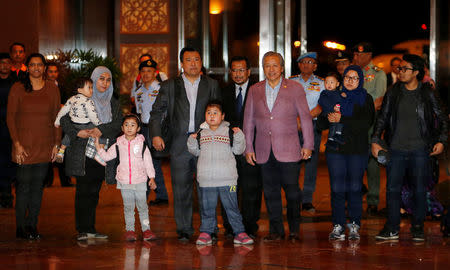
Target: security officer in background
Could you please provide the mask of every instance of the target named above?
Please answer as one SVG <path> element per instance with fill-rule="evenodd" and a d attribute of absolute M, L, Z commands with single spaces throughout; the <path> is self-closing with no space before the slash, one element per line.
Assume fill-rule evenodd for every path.
<path fill-rule="evenodd" d="M 157 72 L 157 63 L 153 60 L 149 59 L 140 63 L 139 68 L 139 73 L 141 81 L 140 85 L 132 94 L 132 96 L 136 106 L 136 111 L 140 116 L 142 123 L 141 131 L 145 138 L 148 145 L 151 145 L 151 141 L 149 141 L 149 130 L 148 125 L 153 105 L 159 93 L 160 83 L 156 78 Z M 152 155 L 152 159 L 155 171 L 155 180 L 157 187 L 155 191 L 156 195 L 156 199 L 149 202 L 150 205 L 168 205 L 168 197 L 161 166 L 161 160 Z M 147 197 L 151 191 L 147 190 Z"/>
<path fill-rule="evenodd" d="M 371 44 L 367 42 L 362 42 L 353 47 L 353 60 L 354 64 L 358 65 L 362 68 L 364 77 L 364 84 L 363 86 L 372 97 L 373 98 L 376 112 L 380 110 L 383 98 L 386 92 L 387 80 L 385 72 L 381 69 L 373 64 L 372 59 L 373 48 Z M 368 191 L 367 196 L 367 213 L 370 215 L 377 215 L 378 209 L 380 186 L 380 169 L 379 165 L 374 157 L 370 155 L 367 170 Z M 369 136 L 370 138 L 373 131 L 373 126 L 369 131 Z"/>
<path fill-rule="evenodd" d="M 303 87 L 306 94 L 306 97 L 310 112 L 313 119 L 314 131 L 314 150 L 310 159 L 305 161 L 305 168 L 303 188 L 303 194 L 302 209 L 311 213 L 315 213 L 315 209 L 312 204 L 313 194 L 315 190 L 316 183 L 318 162 L 319 148 L 321 140 L 321 131 L 316 128 L 317 117 L 322 111 L 318 103 L 320 94 L 325 88 L 323 79 L 313 74 L 317 69 L 317 52 L 308 52 L 298 57 L 297 61 L 301 74 L 289 78 L 300 83 Z M 300 138 L 304 138 L 303 137 L 300 133 Z"/>
<path fill-rule="evenodd" d="M 342 77 L 345 70 L 351 63 L 351 59 L 349 55 L 344 52 L 339 51 L 336 56 L 335 61 L 336 65 L 336 69 L 340 76 Z M 341 84 L 342 86 L 342 81 Z"/>

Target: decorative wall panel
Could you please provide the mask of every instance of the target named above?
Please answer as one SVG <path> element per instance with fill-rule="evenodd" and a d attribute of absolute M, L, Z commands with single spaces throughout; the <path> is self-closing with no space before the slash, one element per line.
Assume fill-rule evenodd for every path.
<path fill-rule="evenodd" d="M 143 54 L 147 53 L 151 55 L 153 59 L 157 62 L 158 66 L 158 70 L 163 72 L 168 75 L 169 67 L 169 44 L 121 44 L 120 49 L 120 66 L 123 76 L 121 80 L 121 86 L 120 93 L 123 94 L 130 93 L 134 83 L 135 79 L 138 74 L 139 61 L 139 57 Z"/>
<path fill-rule="evenodd" d="M 121 0 L 120 23 L 120 32 L 123 34 L 146 34 L 169 33 L 169 0 Z"/>

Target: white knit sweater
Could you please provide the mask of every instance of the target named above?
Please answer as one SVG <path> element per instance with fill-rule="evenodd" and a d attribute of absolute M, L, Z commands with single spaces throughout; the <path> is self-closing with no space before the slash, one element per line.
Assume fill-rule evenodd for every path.
<path fill-rule="evenodd" d="M 205 122 L 200 125 L 201 130 L 200 147 L 199 147 L 197 139 L 190 136 L 188 139 L 187 144 L 189 152 L 198 157 L 197 168 L 197 180 L 200 187 L 215 187 L 236 185 L 238 176 L 234 154 L 239 155 L 243 153 L 245 149 L 245 138 L 242 131 L 233 134 L 233 146 L 230 148 L 229 129 L 229 122 L 223 121 L 219 127 L 214 131 L 210 129 L 208 124 Z"/>

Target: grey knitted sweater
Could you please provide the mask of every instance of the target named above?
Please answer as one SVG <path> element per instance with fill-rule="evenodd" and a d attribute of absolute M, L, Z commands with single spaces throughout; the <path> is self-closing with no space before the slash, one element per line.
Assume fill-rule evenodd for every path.
<path fill-rule="evenodd" d="M 234 155 L 239 155 L 243 153 L 245 149 L 245 138 L 243 132 L 241 131 L 234 133 L 233 142 L 233 147 L 230 146 L 229 131 L 229 122 L 223 121 L 219 127 L 214 131 L 210 129 L 208 124 L 205 122 L 200 125 L 201 130 L 200 147 L 196 138 L 189 136 L 187 143 L 189 152 L 198 157 L 197 168 L 197 180 L 200 187 L 209 187 L 232 186 L 237 184 L 238 173 L 237 175 L 236 161 Z"/>

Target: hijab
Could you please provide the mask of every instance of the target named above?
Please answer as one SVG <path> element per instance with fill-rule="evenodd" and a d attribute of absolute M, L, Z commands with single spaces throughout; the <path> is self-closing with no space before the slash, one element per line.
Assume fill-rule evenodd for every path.
<path fill-rule="evenodd" d="M 92 71 L 91 78 L 93 82 L 93 94 L 91 98 L 93 100 L 99 119 L 103 123 L 108 123 L 112 121 L 112 117 L 111 106 L 110 101 L 113 94 L 113 83 L 111 80 L 111 83 L 107 90 L 103 93 L 98 91 L 96 84 L 98 80 L 103 73 L 108 73 L 112 79 L 112 75 L 110 70 L 104 66 L 98 66 Z"/>
<path fill-rule="evenodd" d="M 351 116 L 353 112 L 353 108 L 355 104 L 362 106 L 365 102 L 367 91 L 363 88 L 364 80 L 364 76 L 362 70 L 359 66 L 355 65 L 350 65 L 344 71 L 343 75 L 344 79 L 346 75 L 350 70 L 357 72 L 359 79 L 357 88 L 350 90 L 347 89 L 343 83 L 342 88 L 342 92 L 346 94 L 346 98 L 342 98 L 341 109 L 342 114 L 347 116 Z"/>

